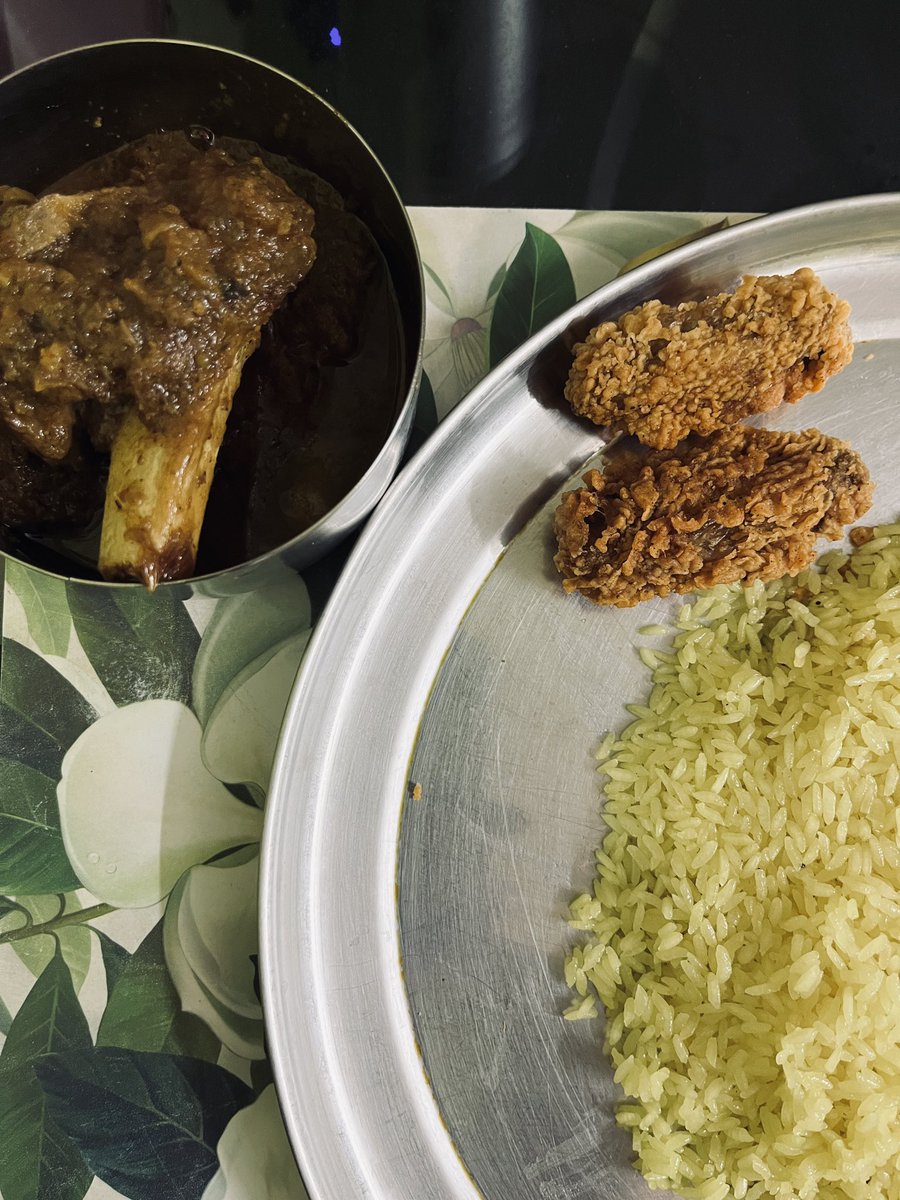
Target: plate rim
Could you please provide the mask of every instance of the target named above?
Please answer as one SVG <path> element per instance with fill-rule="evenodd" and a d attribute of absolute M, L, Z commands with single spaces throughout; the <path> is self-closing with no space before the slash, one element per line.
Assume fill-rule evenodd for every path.
<path fill-rule="evenodd" d="M 669 251 L 598 288 L 551 322 L 497 366 L 453 409 L 395 479 L 362 532 L 316 626 L 293 687 L 278 742 L 267 803 L 260 862 L 260 969 L 270 1057 L 289 1137 L 305 1182 L 314 1199 L 355 1196 L 399 1200 L 399 1195 L 383 1188 L 366 1164 L 354 1160 L 346 1113 L 341 1127 L 321 1119 L 324 1096 L 334 1097 L 336 1080 L 328 1078 L 324 1052 L 327 1041 L 316 1002 L 316 987 L 287 988 L 286 958 L 292 949 L 290 931 L 279 923 L 285 898 L 284 887 L 314 860 L 325 796 L 319 788 L 298 788 L 289 771 L 299 747 L 310 749 L 310 780 L 331 751 L 340 726 L 341 708 L 328 712 L 314 707 L 316 689 L 322 679 L 343 668 L 346 679 L 365 648 L 364 630 L 357 626 L 348 638 L 344 617 L 356 599 L 358 578 L 363 574 L 369 587 L 382 575 L 395 573 L 398 565 L 383 566 L 375 558 L 379 543 L 404 502 L 409 500 L 460 433 L 481 420 L 489 424 L 491 399 L 495 390 L 575 323 L 603 305 L 709 252 L 721 252 L 756 235 L 850 212 L 900 214 L 900 191 L 821 202 L 754 218 Z M 429 1088 L 434 1113 L 424 1115 L 432 1132 L 440 1132 L 446 1145 L 438 1147 L 438 1173 L 457 1189 L 446 1195 L 481 1195 L 457 1156 Z M 303 1070 L 314 1087 L 300 1096 L 291 1089 L 300 1032 L 305 1037 Z M 313 922 L 293 921 L 301 940 L 314 935 Z M 312 890 L 306 878 L 294 890 L 295 907 L 299 909 L 304 892 Z M 404 991 L 407 1012 L 395 1014 L 415 1037 Z M 381 611 L 377 605 L 364 624 L 375 625 Z M 428 1089 L 423 1062 L 417 1060 L 422 1085 Z M 307 953 L 302 965 L 309 967 L 311 956 Z M 308 1036 L 315 1028 L 320 1041 Z M 315 913 L 315 897 L 308 898 Z"/>

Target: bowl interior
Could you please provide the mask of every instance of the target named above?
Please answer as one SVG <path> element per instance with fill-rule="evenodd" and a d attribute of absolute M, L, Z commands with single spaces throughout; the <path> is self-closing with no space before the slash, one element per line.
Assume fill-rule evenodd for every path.
<path fill-rule="evenodd" d="M 202 124 L 218 135 L 254 141 L 269 151 L 293 159 L 331 183 L 342 194 L 348 207 L 368 226 L 386 262 L 403 326 L 400 374 L 394 428 L 372 471 L 323 519 L 294 539 L 288 558 L 298 566 L 317 557 L 371 510 L 397 466 L 410 422 L 421 349 L 424 304 L 418 253 L 404 207 L 378 160 L 353 128 L 320 97 L 283 73 L 238 54 L 196 44 L 162 40 L 107 43 L 72 51 L 30 66 L 0 82 L 0 181 L 37 192 L 75 167 L 124 143 L 157 131 Z M 387 470 L 380 469 L 386 451 Z"/>

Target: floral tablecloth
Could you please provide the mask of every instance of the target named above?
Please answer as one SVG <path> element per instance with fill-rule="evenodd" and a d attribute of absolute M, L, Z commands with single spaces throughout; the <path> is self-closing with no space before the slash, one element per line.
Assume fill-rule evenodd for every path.
<path fill-rule="evenodd" d="M 258 849 L 266 790 L 282 713 L 307 641 L 339 568 L 340 556 L 299 576 L 290 572 L 264 592 L 221 600 L 105 593 L 42 575 L 2 558 L 0 692 L 0 1195 L 3 1200 L 160 1200 L 291 1200 L 305 1196 L 282 1125 L 266 1051 L 257 969 Z M 412 215 L 426 267 L 428 303 L 425 369 L 414 440 L 420 442 L 490 367 L 550 319 L 650 249 L 721 221 L 722 215 L 442 209 L 413 209 Z"/>

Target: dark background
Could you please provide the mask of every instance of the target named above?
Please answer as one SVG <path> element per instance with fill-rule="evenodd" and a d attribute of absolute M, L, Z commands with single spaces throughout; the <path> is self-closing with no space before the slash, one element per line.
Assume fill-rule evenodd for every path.
<path fill-rule="evenodd" d="M 900 189 L 900 6 L 895 1 L 775 0 L 522 0 L 0 0 L 0 68 L 3 72 L 76 44 L 127 36 L 169 36 L 209 42 L 246 52 L 290 72 L 325 96 L 355 124 L 379 154 L 407 203 L 764 211 L 841 196 Z"/>

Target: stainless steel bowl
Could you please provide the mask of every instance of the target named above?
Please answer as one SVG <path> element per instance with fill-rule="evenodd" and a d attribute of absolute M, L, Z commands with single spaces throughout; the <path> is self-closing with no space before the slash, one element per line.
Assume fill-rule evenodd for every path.
<path fill-rule="evenodd" d="M 376 156 L 356 130 L 322 98 L 288 75 L 244 55 L 200 44 L 167 40 L 132 40 L 83 47 L 37 62 L 0 81 L 0 182 L 38 191 L 83 162 L 151 132 L 196 124 L 209 127 L 218 135 L 254 140 L 269 151 L 295 159 L 334 185 L 369 227 L 387 263 L 402 318 L 404 347 L 403 378 L 395 421 L 383 445 L 361 479 L 338 504 L 312 526 L 272 551 L 226 570 L 185 581 L 193 591 L 215 595 L 252 590 L 288 567 L 302 567 L 322 556 L 369 515 L 397 470 L 411 427 L 420 377 L 424 320 L 424 294 L 421 263 L 410 222 L 398 194 Z M 142 585 L 97 583 L 98 587 L 134 588 Z"/>

